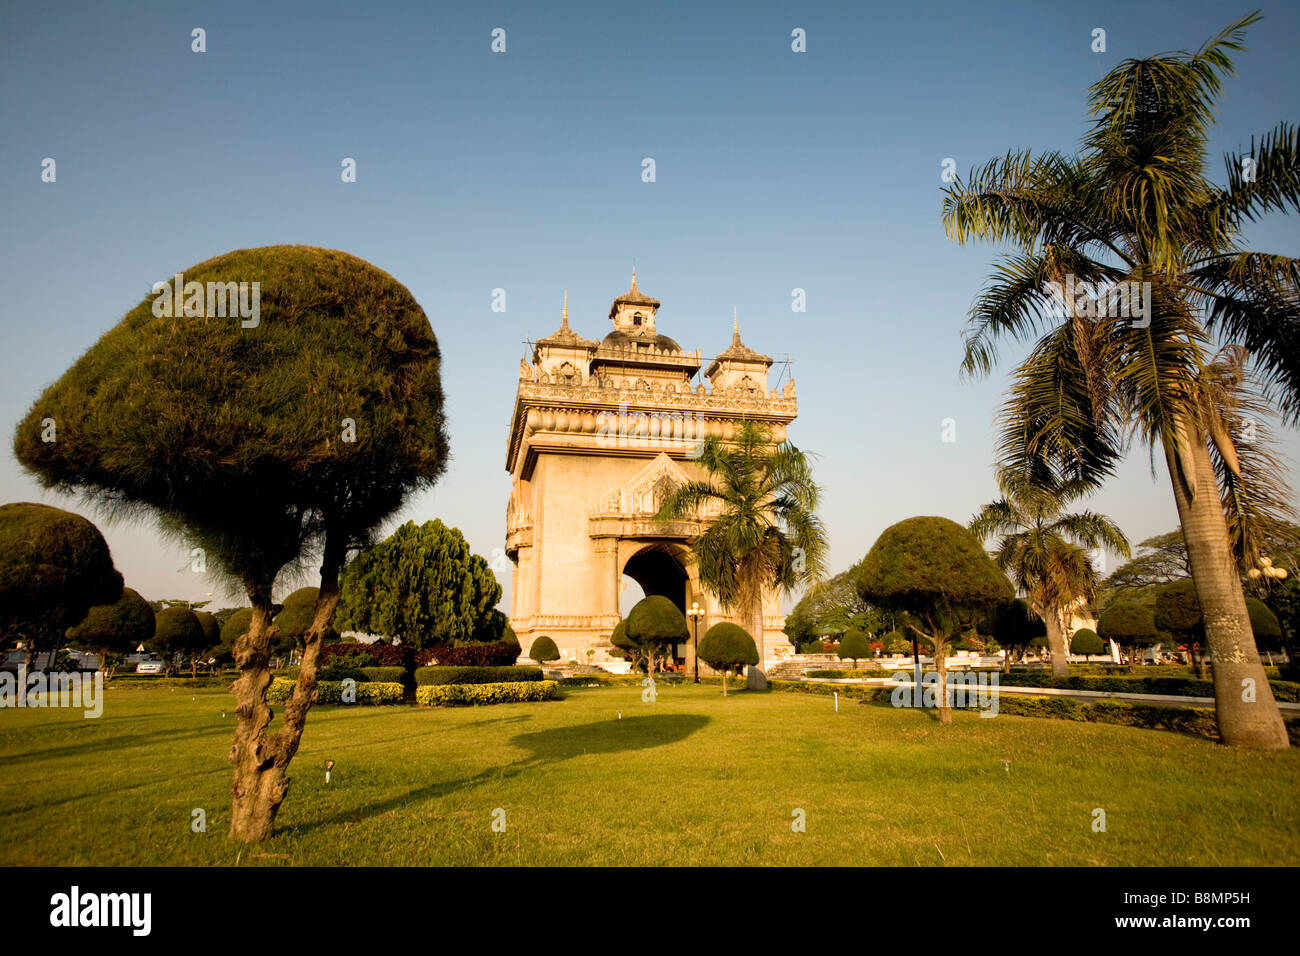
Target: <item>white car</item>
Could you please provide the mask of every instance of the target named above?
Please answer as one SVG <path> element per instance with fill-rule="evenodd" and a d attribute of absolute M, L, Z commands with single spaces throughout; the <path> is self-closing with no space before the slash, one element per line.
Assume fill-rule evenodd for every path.
<path fill-rule="evenodd" d="M 164 667 L 163 662 L 159 661 L 145 661 L 139 663 L 136 668 L 136 674 L 162 674 Z"/>

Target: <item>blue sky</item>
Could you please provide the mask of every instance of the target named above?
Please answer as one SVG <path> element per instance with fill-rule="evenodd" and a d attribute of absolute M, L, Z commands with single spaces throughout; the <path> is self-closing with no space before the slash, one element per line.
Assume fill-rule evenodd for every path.
<path fill-rule="evenodd" d="M 11 429 L 39 393 L 162 278 L 229 249 L 289 242 L 341 248 L 373 262 L 405 283 L 427 311 L 442 348 L 453 463 L 435 491 L 410 501 L 397 520 L 443 518 L 487 556 L 502 545 L 506 501 L 505 442 L 524 339 L 556 329 L 564 289 L 576 331 L 600 339 L 611 299 L 625 289 L 635 260 L 640 288 L 661 300 L 659 330 L 708 356 L 728 345 L 734 305 L 747 345 L 791 362 L 801 409 L 790 439 L 817 456 L 834 571 L 860 558 L 889 523 L 920 513 L 965 520 L 994 494 L 992 421 L 1016 348 L 993 377 L 976 383 L 959 377 L 961 324 L 997 250 L 949 243 L 940 227 L 940 162 L 951 156 L 961 171 L 1014 148 L 1074 150 L 1085 127 L 1085 88 L 1126 57 L 1195 47 L 1252 7 L 1210 3 L 623 4 L 4 3 L 0 10 L 0 270 L 5 348 L 0 351 L 0 501 L 43 500 L 99 517 L 79 503 L 42 492 L 12 460 Z M 1300 10 L 1277 2 L 1265 7 L 1223 95 L 1212 151 L 1214 175 L 1222 179 L 1220 155 L 1295 114 Z M 204 597 L 212 584 L 188 571 L 186 553 L 144 525 L 102 524 L 126 581 L 149 597 Z M 1088 504 L 1117 518 L 1134 542 L 1177 526 L 1166 476 L 1139 447 L 1116 479 Z M 1276 215 L 1246 235 L 1257 249 L 1300 256 L 1298 219 Z M 342 158 L 356 158 L 357 183 L 340 182 Z M 57 183 L 40 182 L 42 158 L 57 160 Z M 791 289 L 806 289 L 808 312 L 791 313 Z M 506 53 L 489 51 L 493 28 L 506 29 Z M 791 52 L 793 28 L 807 30 L 807 53 Z M 507 312 L 490 311 L 492 289 L 507 290 Z M 641 182 L 642 158 L 655 158 L 657 182 Z M 192 28 L 205 29 L 207 53 L 191 52 Z M 1106 29 L 1107 53 L 1090 52 L 1095 27 Z M 1281 450 L 1296 460 L 1300 436 L 1286 432 Z M 941 442 L 941 421 L 955 418 L 957 441 Z"/>

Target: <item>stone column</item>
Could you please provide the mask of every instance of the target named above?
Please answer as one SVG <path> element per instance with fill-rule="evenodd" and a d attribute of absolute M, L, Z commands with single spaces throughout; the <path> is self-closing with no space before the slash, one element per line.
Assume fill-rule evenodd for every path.
<path fill-rule="evenodd" d="M 602 537 L 595 539 L 599 585 L 598 598 L 600 605 L 599 614 L 619 615 L 619 588 L 621 576 L 618 560 L 618 539 L 614 537 Z"/>

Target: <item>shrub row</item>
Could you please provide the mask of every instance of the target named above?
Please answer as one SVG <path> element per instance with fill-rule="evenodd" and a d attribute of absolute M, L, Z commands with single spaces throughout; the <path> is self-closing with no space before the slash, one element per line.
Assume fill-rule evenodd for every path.
<path fill-rule="evenodd" d="M 460 704 L 478 705 L 549 700 L 555 697 L 558 685 L 556 681 L 519 681 L 517 682 L 425 685 L 417 688 L 416 695 L 417 703 L 435 706 Z"/>
<path fill-rule="evenodd" d="M 639 686 L 646 676 L 643 672 L 634 674 L 585 674 L 561 678 L 557 681 L 561 686 L 576 687 L 595 685 L 604 687 L 611 686 Z M 677 674 L 660 674 L 655 677 L 656 684 L 661 687 L 677 687 L 687 684 L 693 683 L 693 676 Z M 701 684 L 722 685 L 721 675 L 701 675 Z M 728 685 L 731 689 L 744 685 L 745 676 L 732 674 L 728 679 Z"/>
<path fill-rule="evenodd" d="M 1121 676 L 1081 676 L 1055 677 L 1049 673 L 1014 671 L 1001 677 L 1001 683 L 1010 686 L 1155 694 L 1177 696 L 1214 697 L 1213 681 L 1183 677 Z M 1275 699 L 1281 702 L 1300 702 L 1300 683 L 1277 680 L 1269 680 Z"/>
<path fill-rule="evenodd" d="M 849 669 L 845 670 L 821 669 L 807 671 L 805 676 L 809 678 L 828 678 L 832 679 L 841 678 L 877 678 L 893 676 L 895 669 L 875 668 L 873 669 Z"/>
<path fill-rule="evenodd" d="M 999 714 L 1096 722 L 1151 729 L 1169 730 L 1214 740 L 1219 739 L 1213 708 L 1159 706 L 1121 701 L 1101 701 L 1090 703 L 1068 698 L 998 695 Z M 891 706 L 892 689 L 867 687 L 860 685 L 841 686 L 792 681 L 772 680 L 771 687 L 775 690 L 830 696 L 838 691 L 840 697 Z M 1300 744 L 1300 715 L 1284 715 L 1284 721 L 1293 744 Z"/>
<path fill-rule="evenodd" d="M 357 682 L 355 686 L 356 696 L 355 704 L 362 705 L 399 704 L 403 702 L 405 691 L 401 683 Z M 343 685 L 342 681 L 322 681 L 317 683 L 315 702 L 319 704 L 342 704 Z M 278 677 L 273 680 L 267 692 L 267 700 L 274 703 L 287 701 L 291 695 L 296 681 Z"/>
<path fill-rule="evenodd" d="M 527 682 L 544 680 L 541 668 L 518 666 L 494 666 L 490 667 L 460 666 L 428 666 L 419 668 L 415 672 L 415 682 L 417 686 Z"/>

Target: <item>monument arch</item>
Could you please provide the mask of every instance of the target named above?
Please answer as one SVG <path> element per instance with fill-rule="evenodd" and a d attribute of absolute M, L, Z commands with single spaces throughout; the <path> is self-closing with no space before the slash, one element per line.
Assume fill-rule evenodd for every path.
<path fill-rule="evenodd" d="M 635 579 L 646 593 L 662 593 L 684 610 L 696 601 L 706 610 L 699 632 L 721 620 L 738 621 L 701 588 L 690 547 L 717 514 L 716 506 L 685 520 L 662 523 L 653 520 L 665 497 L 681 484 L 707 475 L 696 461 L 701 441 L 710 436 L 730 438 L 740 420 L 754 420 L 770 427 L 775 441 L 783 440 L 798 411 L 793 379 L 777 391 L 768 385 L 773 359 L 744 346 L 734 316 L 732 344 L 712 360 L 697 383 L 702 364 L 700 350 L 689 352 L 656 328 L 660 302 L 638 290 L 634 269 L 630 290 L 615 299 L 607 315 L 614 328 L 599 342 L 582 337 L 570 328 L 566 296 L 559 329 L 534 343 L 530 361 L 522 358 L 504 465 L 513 478 L 506 514 L 506 552 L 512 563 L 512 625 L 525 649 L 542 633 L 554 639 L 564 659 L 609 661 L 609 637 L 619 620 L 622 574 Z M 779 594 L 764 594 L 762 631 L 754 636 L 764 663 L 792 650 L 784 634 Z"/>

